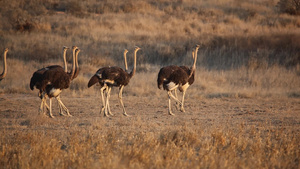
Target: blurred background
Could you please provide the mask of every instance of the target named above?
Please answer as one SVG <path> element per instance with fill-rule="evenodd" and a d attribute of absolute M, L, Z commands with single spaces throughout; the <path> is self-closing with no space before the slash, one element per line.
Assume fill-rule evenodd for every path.
<path fill-rule="evenodd" d="M 49 65 L 56 64 L 62 65 L 62 47 L 77 45 L 81 50 L 79 56 L 80 76 L 72 82 L 70 93 L 78 92 L 84 95 L 92 93 L 93 89 L 86 90 L 88 79 L 102 66 L 119 66 L 123 68 L 123 49 L 129 49 L 127 56 L 130 71 L 133 64 L 133 50 L 136 45 L 142 48 L 137 54 L 137 78 L 131 79 L 136 87 L 127 90 L 127 92 L 147 94 L 151 95 L 160 93 L 156 86 L 156 77 L 159 70 L 162 66 L 174 64 L 179 65 L 192 65 L 192 51 L 196 44 L 201 44 L 198 54 L 196 82 L 193 91 L 201 90 L 202 94 L 194 94 L 206 97 L 233 96 L 238 97 L 267 96 L 274 95 L 293 97 L 300 97 L 300 16 L 300 0 L 179 0 L 175 1 L 167 0 L 142 0 L 136 1 L 98 0 L 4 0 L 0 2 L 0 49 L 9 48 L 7 59 L 8 65 L 8 75 L 0 84 L 0 93 L 32 93 L 29 88 L 29 82 L 33 72 L 38 69 Z M 70 68 L 71 62 L 71 49 L 67 54 Z"/>

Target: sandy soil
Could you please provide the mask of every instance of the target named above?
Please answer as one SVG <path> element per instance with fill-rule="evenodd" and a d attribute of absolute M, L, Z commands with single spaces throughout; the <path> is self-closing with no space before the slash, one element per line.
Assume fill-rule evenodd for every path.
<path fill-rule="evenodd" d="M 115 90 L 111 97 L 110 105 L 114 116 L 108 118 L 100 114 L 101 101 L 99 95 L 79 97 L 67 96 L 62 95 L 62 100 L 69 109 L 73 117 L 66 117 L 58 115 L 58 109 L 57 102 L 53 100 L 53 109 L 54 119 L 38 113 L 40 100 L 35 94 L 0 94 L 0 129 L 13 130 L 18 130 L 20 129 L 57 131 L 60 129 L 65 130 L 76 127 L 84 129 L 98 130 L 116 128 L 123 130 L 134 130 L 144 132 L 156 132 L 184 126 L 191 128 L 195 127 L 216 128 L 234 128 L 240 125 L 259 127 L 264 127 L 268 126 L 267 130 L 274 128 L 281 128 L 290 129 L 296 132 L 300 133 L 300 98 L 203 98 L 195 99 L 188 97 L 186 98 L 185 113 L 176 110 L 175 106 L 173 106 L 173 112 L 175 116 L 168 115 L 168 102 L 167 97 L 159 98 L 155 96 L 151 97 L 144 97 L 124 95 L 123 98 L 127 113 L 131 116 L 127 117 L 122 115 L 122 109 L 117 98 Z"/>

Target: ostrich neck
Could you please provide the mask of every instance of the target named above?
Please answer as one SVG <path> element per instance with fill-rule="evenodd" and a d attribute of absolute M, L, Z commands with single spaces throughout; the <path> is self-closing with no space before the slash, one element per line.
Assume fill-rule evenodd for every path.
<path fill-rule="evenodd" d="M 73 78 L 75 71 L 75 63 L 76 65 L 75 60 L 75 50 L 77 49 L 73 49 L 72 62 L 73 60 L 72 65 L 72 69 L 70 73 L 70 77 L 72 77 L 69 79 L 73 79 Z"/>
<path fill-rule="evenodd" d="M 125 67 L 125 71 L 129 70 L 128 69 L 127 63 L 126 52 L 124 52 L 124 61 Z"/>
<path fill-rule="evenodd" d="M 191 70 L 189 77 L 190 78 L 194 73 L 196 69 L 196 65 L 197 57 L 198 48 L 196 48 L 194 56 L 194 62 L 192 67 Z"/>
<path fill-rule="evenodd" d="M 80 52 L 77 52 L 75 56 L 76 64 L 75 70 L 76 68 L 77 70 L 79 66 L 78 63 L 78 53 Z"/>
<path fill-rule="evenodd" d="M 132 78 L 135 74 L 136 70 L 136 56 L 137 50 L 135 50 L 134 55 L 134 63 L 132 72 L 130 74 Z"/>
<path fill-rule="evenodd" d="M 64 69 L 67 74 L 67 68 L 66 55 L 66 49 L 65 51 L 64 49 L 63 54 L 64 68 Z"/>
<path fill-rule="evenodd" d="M 75 76 L 76 73 L 76 77 L 78 75 L 78 71 L 79 67 L 78 62 L 78 57 L 79 51 L 77 51 L 75 55 L 75 61 L 76 61 L 75 65 L 75 69 L 74 76 Z M 74 77 L 74 78 L 75 78 L 75 77 Z"/>
<path fill-rule="evenodd" d="M 1 79 L 5 77 L 7 71 L 6 60 L 6 56 L 7 52 L 4 52 L 3 61 L 3 71 L 1 75 L 0 76 Z"/>

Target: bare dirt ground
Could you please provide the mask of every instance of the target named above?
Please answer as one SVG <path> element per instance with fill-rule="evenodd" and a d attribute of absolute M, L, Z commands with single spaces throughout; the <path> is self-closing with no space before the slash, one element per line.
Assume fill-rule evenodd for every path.
<path fill-rule="evenodd" d="M 187 126 L 191 128 L 200 126 L 205 128 L 226 127 L 241 125 L 258 127 L 262 126 L 270 128 L 285 128 L 300 133 L 300 99 L 296 98 L 208 98 L 194 99 L 187 96 L 185 107 L 186 112 L 184 113 L 177 111 L 175 106 L 173 106 L 173 112 L 175 116 L 168 115 L 168 102 L 167 97 L 159 98 L 155 96 L 151 97 L 127 96 L 123 98 L 127 113 L 131 116 L 127 117 L 122 115 L 122 109 L 115 93 L 111 97 L 110 105 L 114 116 L 108 118 L 99 113 L 101 105 L 100 95 L 86 96 L 78 98 L 71 96 L 62 96 L 62 100 L 69 109 L 73 117 L 66 117 L 58 115 L 58 108 L 56 100 L 53 101 L 53 113 L 56 118 L 52 119 L 38 112 L 40 100 L 35 94 L 0 94 L 0 129 L 19 130 L 25 129 L 32 130 L 46 130 L 50 132 L 59 132 L 59 129 L 67 129 L 70 127 L 91 128 L 100 130 L 104 128 L 118 128 L 125 131 L 130 130 L 145 132 L 156 132 L 181 126 Z"/>

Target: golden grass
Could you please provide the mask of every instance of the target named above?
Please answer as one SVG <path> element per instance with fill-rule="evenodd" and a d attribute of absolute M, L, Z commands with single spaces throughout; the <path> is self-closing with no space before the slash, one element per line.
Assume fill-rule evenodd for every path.
<path fill-rule="evenodd" d="M 151 132 L 147 132 L 123 131 L 117 128 L 111 129 L 105 129 L 105 126 L 93 123 L 85 129 L 80 127 L 65 129 L 58 133 L 51 133 L 41 130 L 1 130 L 0 143 L 0 163 L 2 167 L 7 168 L 188 168 L 299 168 L 299 134 L 281 128 L 269 129 L 268 125 L 247 128 L 243 125 L 235 126 L 230 126 L 230 129 L 222 128 L 204 128 L 200 126 L 198 128 L 180 127 L 163 131 Z"/>

